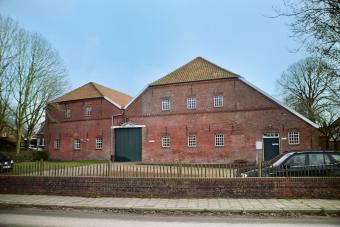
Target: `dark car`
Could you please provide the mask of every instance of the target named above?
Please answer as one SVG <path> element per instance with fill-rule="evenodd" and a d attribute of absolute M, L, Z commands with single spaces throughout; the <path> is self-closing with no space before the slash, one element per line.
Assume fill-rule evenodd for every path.
<path fill-rule="evenodd" d="M 0 154 L 0 172 L 11 171 L 14 167 L 14 161 L 9 158 L 5 155 L 1 153 Z"/>
<path fill-rule="evenodd" d="M 253 177 L 264 176 L 275 177 L 280 176 L 284 177 L 289 176 L 340 176 L 340 152 L 330 151 L 293 151 L 291 152 L 283 153 L 272 160 L 268 163 L 262 168 L 260 174 L 258 168 L 250 169 L 251 170 L 241 169 L 237 172 L 237 176 L 242 177 Z"/>

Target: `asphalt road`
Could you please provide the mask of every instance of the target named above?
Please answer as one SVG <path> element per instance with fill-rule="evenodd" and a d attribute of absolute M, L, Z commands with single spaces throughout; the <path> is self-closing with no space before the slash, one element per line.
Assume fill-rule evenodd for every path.
<path fill-rule="evenodd" d="M 224 217 L 206 216 L 175 216 L 153 215 L 116 214 L 90 211 L 72 210 L 45 210 L 34 208 L 2 208 L 0 211 L 0 226 L 80 226 L 84 227 L 91 226 L 106 226 L 131 227 L 204 227 L 239 226 L 237 227 L 249 226 L 253 227 L 258 226 L 273 226 L 277 227 L 290 226 L 304 226 L 308 227 L 319 226 L 340 226 L 340 217 L 313 217 L 309 216 L 291 217 L 262 217 L 240 216 L 228 216 Z"/>

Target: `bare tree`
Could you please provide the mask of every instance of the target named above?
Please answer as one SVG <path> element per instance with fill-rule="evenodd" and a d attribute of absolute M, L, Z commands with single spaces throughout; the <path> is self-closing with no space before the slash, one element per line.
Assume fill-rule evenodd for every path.
<path fill-rule="evenodd" d="M 13 76 L 12 91 L 13 92 L 12 99 L 13 108 L 11 110 L 15 118 L 15 124 L 17 139 L 16 150 L 19 154 L 23 133 L 29 141 L 36 129 L 36 127 L 41 119 L 47 102 L 51 99 L 62 93 L 66 87 L 67 83 L 65 79 L 66 75 L 66 71 L 57 52 L 53 49 L 47 41 L 37 34 L 32 34 L 21 29 L 16 47 L 17 56 L 11 68 L 11 72 Z"/>
<path fill-rule="evenodd" d="M 66 72 L 65 68 L 60 60 L 57 52 L 53 50 L 49 44 L 41 37 L 37 35 L 34 35 L 33 38 L 35 44 L 34 50 L 39 58 L 34 65 L 37 78 L 32 85 L 32 91 L 29 97 L 30 102 L 29 103 L 25 117 L 26 132 L 25 135 L 28 144 L 34 134 L 38 129 L 39 125 L 39 121 L 43 118 L 48 101 L 58 96 L 64 92 L 67 87 L 68 89 L 68 83 L 66 79 Z"/>
<path fill-rule="evenodd" d="M 339 0 L 283 0 L 285 6 L 285 10 L 277 10 L 279 16 L 284 16 L 293 17 L 294 20 L 289 24 L 293 34 L 309 52 L 315 54 L 314 57 L 319 57 L 331 64 L 333 68 L 337 70 L 339 76 L 340 56 L 340 4 Z"/>
<path fill-rule="evenodd" d="M 280 79 L 277 82 L 278 88 L 283 99 L 286 104 L 294 109 L 314 122 L 318 123 L 322 127 L 324 135 L 331 137 L 334 135 L 334 130 L 330 126 L 335 119 L 340 116 L 340 99 L 335 98 L 339 95 L 340 89 L 340 81 L 335 71 L 326 62 L 313 58 L 307 58 L 292 65 L 282 74 Z"/>
<path fill-rule="evenodd" d="M 9 115 L 8 111 L 9 111 L 11 88 L 10 90 L 12 78 L 12 76 L 9 72 L 10 67 L 13 63 L 17 55 L 15 51 L 15 46 L 18 33 L 19 29 L 17 23 L 10 18 L 6 17 L 2 17 L 0 14 L 0 133 L 5 125 L 9 125 Z"/>

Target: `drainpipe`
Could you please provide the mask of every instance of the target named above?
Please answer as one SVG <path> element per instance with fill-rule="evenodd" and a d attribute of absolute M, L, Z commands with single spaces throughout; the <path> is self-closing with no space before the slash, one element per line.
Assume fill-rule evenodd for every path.
<path fill-rule="evenodd" d="M 110 132 L 111 136 L 110 134 L 111 138 L 111 145 L 110 143 L 111 147 L 110 147 L 111 152 L 110 159 L 112 163 L 114 161 L 113 154 L 114 156 L 113 151 L 113 130 L 115 130 L 111 127 L 114 125 L 114 118 L 120 116 L 124 115 L 124 110 L 121 110 L 121 113 L 117 114 L 113 114 L 111 118 L 112 122 L 111 123 Z"/>

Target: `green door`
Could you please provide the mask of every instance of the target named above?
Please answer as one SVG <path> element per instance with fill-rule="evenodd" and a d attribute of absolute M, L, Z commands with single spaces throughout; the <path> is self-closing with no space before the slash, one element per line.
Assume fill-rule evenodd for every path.
<path fill-rule="evenodd" d="M 141 128 L 117 128 L 119 129 L 115 129 L 115 161 L 141 161 L 142 159 L 141 153 L 142 149 L 142 133 Z"/>
<path fill-rule="evenodd" d="M 267 161 L 268 161 L 272 159 L 278 155 L 279 155 L 279 138 L 263 138 L 264 148 L 264 160 Z"/>

